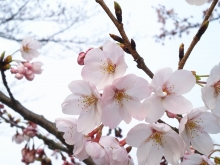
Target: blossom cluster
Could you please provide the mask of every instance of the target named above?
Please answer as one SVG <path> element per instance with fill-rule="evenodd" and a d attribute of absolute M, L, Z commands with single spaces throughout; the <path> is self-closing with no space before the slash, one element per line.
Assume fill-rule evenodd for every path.
<path fill-rule="evenodd" d="M 32 81 L 34 78 L 36 73 L 37 74 L 41 74 L 43 70 L 42 69 L 43 63 L 39 61 L 31 62 L 30 61 L 34 58 L 38 57 L 39 56 L 39 52 L 36 50 L 40 48 L 40 43 L 36 40 L 35 40 L 31 37 L 27 37 L 22 40 L 22 41 L 20 49 L 16 51 L 11 55 L 7 56 L 3 61 L 4 56 L 4 52 L 1 57 L 1 58 L 3 65 L 4 70 L 6 70 L 10 69 L 11 73 L 14 74 L 15 74 L 15 78 L 19 80 L 23 78 L 24 76 L 27 80 Z M 23 61 L 15 59 L 12 56 L 19 51 L 20 51 L 22 58 L 26 60 L 27 61 Z M 16 66 L 16 68 L 12 67 L 15 66 Z"/>
<path fill-rule="evenodd" d="M 220 79 L 219 75 L 219 71 L 220 66 L 215 67 L 207 81 L 207 85 L 202 88 L 203 97 L 206 107 L 202 107 L 193 109 L 192 103 L 182 95 L 190 92 L 196 83 L 196 77 L 193 72 L 185 70 L 178 70 L 174 71 L 170 68 L 163 68 L 156 71 L 151 83 L 144 79 L 133 74 L 124 75 L 127 68 L 124 58 L 124 53 L 120 46 L 108 40 L 101 48 L 96 48 L 90 49 L 85 53 L 80 53 L 78 59 L 78 63 L 83 66 L 81 73 L 83 80 L 77 80 L 73 81 L 69 84 L 69 88 L 72 93 L 66 98 L 62 104 L 62 112 L 69 115 L 79 115 L 78 119 L 72 118 L 60 118 L 55 121 L 58 130 L 64 132 L 64 138 L 67 144 L 74 145 L 73 153 L 75 157 L 81 160 L 85 159 L 91 156 L 94 162 L 101 165 L 110 164 L 122 165 L 133 164 L 133 162 L 129 155 L 130 147 L 136 147 L 138 162 L 141 165 L 151 164 L 156 165 L 160 163 L 162 157 L 164 156 L 167 161 L 173 165 L 180 164 L 180 158 L 184 158 L 182 164 L 184 164 L 191 159 L 199 157 L 194 155 L 191 148 L 207 156 L 214 149 L 212 140 L 208 133 L 215 134 L 220 132 L 220 126 L 218 122 L 219 112 L 218 104 L 219 84 Z M 128 133 L 126 138 L 121 141 L 115 138 L 108 136 L 102 136 L 102 130 L 104 126 L 114 129 L 123 121 L 129 124 L 133 118 L 140 121 L 145 120 L 146 124 L 139 124 L 133 127 Z M 156 122 L 163 116 L 166 111 L 168 117 L 176 118 L 179 122 L 179 130 L 175 130 L 165 123 Z M 205 161 L 209 163 L 210 159 L 202 157 L 198 160 L 198 165 Z M 125 145 L 130 145 L 126 148 L 125 149 Z M 212 109 L 211 113 L 208 109 Z"/>

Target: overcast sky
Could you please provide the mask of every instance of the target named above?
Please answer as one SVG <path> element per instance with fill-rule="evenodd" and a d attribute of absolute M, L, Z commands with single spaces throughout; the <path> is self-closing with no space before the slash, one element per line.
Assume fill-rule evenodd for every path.
<path fill-rule="evenodd" d="M 196 20 L 202 22 L 201 12 L 209 6 L 207 5 L 199 7 L 189 5 L 183 0 L 165 0 L 161 1 L 157 0 L 138 0 L 134 1 L 130 0 L 118 1 L 122 8 L 123 12 L 123 19 L 127 33 L 129 38 L 133 38 L 136 42 L 138 52 L 144 58 L 147 65 L 153 72 L 162 67 L 171 67 L 174 71 L 178 67 L 178 48 L 181 43 L 185 43 L 185 49 L 188 47 L 196 31 L 193 29 L 189 35 L 184 35 L 181 39 L 176 37 L 174 40 L 166 40 L 165 46 L 155 42 L 152 36 L 159 33 L 160 26 L 157 22 L 157 16 L 152 6 L 157 6 L 159 2 L 168 8 L 173 8 L 182 16 L 188 16 L 193 15 Z M 53 58 L 53 54 L 47 55 L 42 51 L 42 56 L 35 60 L 44 62 L 44 70 L 42 74 L 35 77 L 34 81 L 30 82 L 21 79 L 21 85 L 13 87 L 13 91 L 16 92 L 16 98 L 21 101 L 27 101 L 23 103 L 26 107 L 39 114 L 43 115 L 48 119 L 52 121 L 63 115 L 61 108 L 61 104 L 70 93 L 67 86 L 71 81 L 81 79 L 81 68 L 76 61 L 78 54 L 72 50 L 68 50 L 68 56 L 62 59 L 57 58 Z M 199 74 L 209 74 L 211 68 L 220 62 L 219 54 L 220 38 L 219 23 L 215 22 L 210 24 L 207 31 L 193 51 L 184 68 L 190 70 L 194 70 Z M 21 149 L 25 144 L 18 145 L 12 142 L 11 139 L 15 132 L 7 125 L 0 124 L 0 164 L 15 165 L 21 165 Z M 105 13 L 101 9 L 101 13 L 83 24 L 84 26 L 73 31 L 73 38 L 76 33 L 89 36 L 93 34 L 101 26 L 110 27 L 104 37 L 108 38 L 108 33 L 119 34 Z M 200 87 L 197 85 L 191 92 L 185 95 L 193 104 L 195 108 L 204 105 L 201 99 Z M 136 68 L 136 64 L 130 55 L 126 54 L 126 61 L 129 67 L 126 73 L 134 73 L 145 78 L 150 81 L 147 75 L 142 71 Z M 6 50 L 7 53 L 11 53 L 15 50 L 19 48 L 19 44 L 5 40 L 0 40 L 0 52 Z M 132 127 L 122 123 L 122 127 L 125 134 Z M 95 1 L 89 0 L 87 8 L 91 8 L 91 6 L 98 6 Z M 110 8 L 113 12 L 113 0 L 106 0 Z M 7 74 L 8 81 L 14 82 L 13 75 Z M 44 29 L 39 27 L 33 30 L 44 32 L 51 29 Z M 59 165 L 61 161 L 57 162 L 53 161 L 53 165 Z M 79 0 L 73 0 L 69 3 L 79 2 Z M 54 51 L 53 52 L 63 53 L 60 50 Z M 131 155 L 135 155 L 134 149 Z M 53 152 L 49 151 L 48 156 Z M 176 124 L 172 120 L 171 124 Z M 219 133 L 215 138 L 219 138 Z M 52 47 L 50 48 L 56 50 L 56 48 Z M 87 46 L 82 48 L 86 50 Z M 138 122 L 134 121 L 132 125 Z M 133 157 L 135 162 L 137 160 Z M 38 100 L 32 100 L 36 98 Z M 33 164 L 39 164 L 38 162 Z M 215 142 L 220 142 L 215 140 Z"/>

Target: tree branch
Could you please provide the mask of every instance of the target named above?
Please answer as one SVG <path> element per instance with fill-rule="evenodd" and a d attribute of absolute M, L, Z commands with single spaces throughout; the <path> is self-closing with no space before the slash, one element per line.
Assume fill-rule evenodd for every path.
<path fill-rule="evenodd" d="M 137 66 L 138 68 L 143 70 L 150 78 L 153 78 L 153 74 L 154 75 L 151 71 L 146 65 L 144 62 L 144 60 L 138 53 L 134 48 L 133 50 L 130 42 L 125 32 L 123 27 L 123 23 L 119 23 L 117 19 L 114 16 L 107 6 L 103 0 L 96 0 L 96 2 L 100 4 L 100 5 L 104 10 L 115 25 L 117 28 L 122 37 L 126 48 L 128 48 L 128 49 L 136 62 L 137 62 Z"/>
<path fill-rule="evenodd" d="M 200 27 L 197 33 L 194 37 L 189 47 L 181 61 L 179 63 L 178 69 L 183 69 L 184 66 L 192 51 L 195 46 L 200 39 L 202 37 L 197 35 L 199 32 L 203 27 L 202 25 L 208 20 L 215 7 L 218 2 L 218 0 L 213 0 L 213 1 L 207 13 L 206 14 L 201 26 Z"/>

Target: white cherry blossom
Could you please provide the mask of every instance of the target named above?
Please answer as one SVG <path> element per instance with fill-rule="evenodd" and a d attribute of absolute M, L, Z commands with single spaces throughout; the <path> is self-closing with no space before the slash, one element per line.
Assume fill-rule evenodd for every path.
<path fill-rule="evenodd" d="M 127 68 L 124 57 L 124 51 L 116 44 L 110 41 L 106 41 L 108 42 L 105 42 L 102 48 L 102 51 L 100 48 L 96 48 L 89 51 L 85 57 L 84 62 L 84 66 L 82 70 L 81 74 L 84 80 L 86 80 L 98 86 L 98 89 L 102 89 L 107 85 L 111 85 L 112 82 L 117 78 L 122 77 L 125 72 Z"/>
<path fill-rule="evenodd" d="M 100 104 L 100 95 L 95 86 L 92 84 L 86 81 L 82 80 L 78 80 L 71 82 L 69 85 L 69 89 L 71 90 L 72 94 L 67 97 L 62 104 L 62 107 L 63 113 L 71 115 L 80 115 L 77 122 L 77 128 L 78 132 L 82 132 L 83 134 L 87 134 L 92 131 L 95 127 L 99 125 L 101 121 L 101 113 L 102 115 Z"/>
<path fill-rule="evenodd" d="M 185 1 L 191 5 L 201 6 L 201 5 L 205 4 L 208 0 L 187 0 Z"/>
<path fill-rule="evenodd" d="M 171 68 L 164 68 L 157 71 L 154 76 L 151 83 L 151 87 L 152 87 L 154 94 L 153 94 L 148 98 L 144 101 L 142 107 L 141 106 L 142 111 L 145 111 L 146 121 L 147 122 L 151 123 L 156 121 L 160 118 L 161 118 L 165 111 L 166 110 L 174 114 L 183 114 L 189 112 L 192 108 L 192 103 L 183 97 L 182 94 L 184 94 L 188 92 L 192 89 L 196 82 L 195 76 L 189 71 L 183 70 L 177 70 L 173 72 Z"/>
<path fill-rule="evenodd" d="M 143 120 L 145 117 L 140 110 L 141 105 L 140 101 L 146 98 L 151 94 L 151 90 L 148 86 L 148 82 L 144 79 L 133 74 L 130 74 L 123 77 L 116 79 L 111 86 L 109 86 L 105 87 L 103 92 L 102 99 L 102 110 L 103 108 L 102 122 L 105 126 L 109 126 L 111 129 L 116 128 L 119 123 L 123 120 L 128 124 L 131 121 L 132 117 L 133 117 L 139 120 Z"/>
<path fill-rule="evenodd" d="M 220 117 L 220 64 L 216 65 L 212 68 L 209 76 L 207 80 L 206 86 L 201 89 L 202 93 L 202 98 L 207 108 L 211 109 L 213 113 Z"/>
<path fill-rule="evenodd" d="M 203 155 L 195 154 L 191 154 L 189 155 L 185 155 L 183 158 L 183 163 L 182 161 L 181 165 L 214 165 L 214 163 L 210 160 L 209 160 L 207 156 Z"/>
<path fill-rule="evenodd" d="M 39 52 L 36 50 L 40 48 L 40 43 L 36 40 L 35 40 L 31 37 L 27 37 L 23 39 L 22 42 L 20 50 L 21 54 L 24 59 L 29 61 L 39 56 Z"/>
<path fill-rule="evenodd" d="M 179 162 L 180 157 L 182 157 L 184 153 L 184 144 L 180 136 L 167 125 L 165 124 L 157 123 L 159 124 L 139 124 L 132 128 L 128 133 L 126 139 L 127 144 L 131 145 L 133 147 L 137 147 L 137 154 L 138 164 L 141 165 L 155 165 L 159 164 L 163 155 L 170 164 L 175 165 L 179 165 L 178 160 Z"/>
<path fill-rule="evenodd" d="M 55 121 L 56 126 L 58 130 L 59 131 L 64 132 L 63 138 L 64 138 L 66 143 L 70 145 L 74 145 L 74 148 L 73 153 L 75 157 L 81 160 L 83 160 L 89 157 L 85 149 L 85 144 L 89 139 L 87 138 L 81 133 L 77 131 L 77 127 L 76 122 L 77 124 L 77 119 L 71 117 L 65 118 L 57 118 Z"/>
<path fill-rule="evenodd" d="M 190 152 L 190 145 L 201 153 L 208 155 L 211 151 L 213 148 L 213 143 L 211 138 L 208 133 L 212 133 L 215 134 L 220 132 L 220 128 L 216 119 L 210 112 L 206 111 L 204 107 L 202 107 L 193 110 L 182 118 L 180 122 L 179 129 L 179 133 L 184 141 L 185 142 L 187 151 Z"/>

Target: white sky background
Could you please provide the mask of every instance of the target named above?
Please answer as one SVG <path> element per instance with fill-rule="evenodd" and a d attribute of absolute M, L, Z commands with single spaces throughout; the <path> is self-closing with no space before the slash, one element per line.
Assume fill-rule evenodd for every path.
<path fill-rule="evenodd" d="M 178 56 L 178 49 L 180 44 L 184 43 L 186 51 L 191 41 L 197 30 L 192 30 L 189 36 L 184 35 L 182 39 L 177 37 L 173 40 L 166 40 L 165 46 L 154 42 L 153 35 L 158 34 L 160 26 L 157 22 L 157 17 L 155 11 L 151 6 L 157 6 L 158 3 L 165 5 L 167 9 L 174 8 L 176 12 L 183 16 L 188 16 L 193 15 L 196 20 L 202 22 L 201 12 L 209 6 L 205 5 L 198 7 L 189 5 L 183 0 L 138 0 L 134 1 L 130 0 L 121 0 L 118 1 L 122 8 L 123 14 L 123 20 L 128 37 L 135 40 L 139 54 L 144 58 L 147 65 L 153 72 L 162 67 L 170 67 L 174 70 L 177 69 L 179 57 Z M 19 84 L 11 89 L 15 94 L 16 99 L 22 102 L 28 108 L 34 112 L 44 115 L 48 119 L 52 121 L 59 117 L 64 116 L 61 109 L 61 104 L 70 93 L 67 86 L 71 81 L 81 79 L 81 68 L 76 61 L 78 54 L 71 50 L 67 51 L 65 58 L 61 59 L 53 57 L 55 52 L 62 55 L 62 51 L 55 47 L 51 47 L 53 54 L 45 54 L 42 49 L 41 57 L 35 60 L 44 62 L 44 70 L 41 75 L 37 75 L 31 83 L 25 79 L 21 80 Z M 209 74 L 211 68 L 220 62 L 219 53 L 220 39 L 219 22 L 210 23 L 209 28 L 196 46 L 183 69 L 194 70 L 199 74 Z M 15 132 L 5 124 L 0 124 L 0 165 L 24 165 L 20 162 L 21 158 L 21 153 L 24 143 L 19 145 L 12 143 L 11 138 Z M 93 18 L 89 21 L 84 23 L 83 27 L 72 32 L 74 37 L 75 33 L 89 36 L 103 27 L 110 27 L 104 37 L 108 37 L 108 33 L 119 34 L 105 13 L 101 10 L 100 14 Z M 194 107 L 203 106 L 204 104 L 201 99 L 200 87 L 197 85 L 192 91 L 185 96 L 193 103 Z M 136 68 L 136 64 L 131 56 L 126 54 L 126 61 L 129 67 L 126 74 L 132 73 L 145 78 L 150 82 L 148 76 L 141 70 Z M 19 44 L 0 39 L 0 52 L 6 50 L 7 54 L 11 53 L 19 48 Z M 122 123 L 121 126 L 125 135 L 132 126 Z M 91 9 L 92 6 L 98 6 L 94 0 L 90 0 L 85 8 Z M 106 0 L 109 7 L 114 13 L 113 0 Z M 35 30 L 43 33 L 52 30 L 39 27 Z M 14 76 L 8 73 L 7 76 L 8 82 L 14 82 Z M 219 134 L 214 137 L 215 143 L 219 142 Z M 62 161 L 53 161 L 53 165 L 60 165 Z M 135 162 L 135 151 L 131 150 Z M 81 2 L 78 0 L 72 0 L 70 3 Z M 53 152 L 47 151 L 48 157 Z M 138 122 L 133 120 L 133 125 Z M 19 54 L 15 55 L 20 59 Z M 176 123 L 172 121 L 172 126 Z M 33 164 L 39 164 L 39 161 Z M 88 47 L 83 48 L 85 51 Z M 98 47 L 99 45 L 91 45 Z M 32 100 L 36 98 L 38 100 Z"/>

